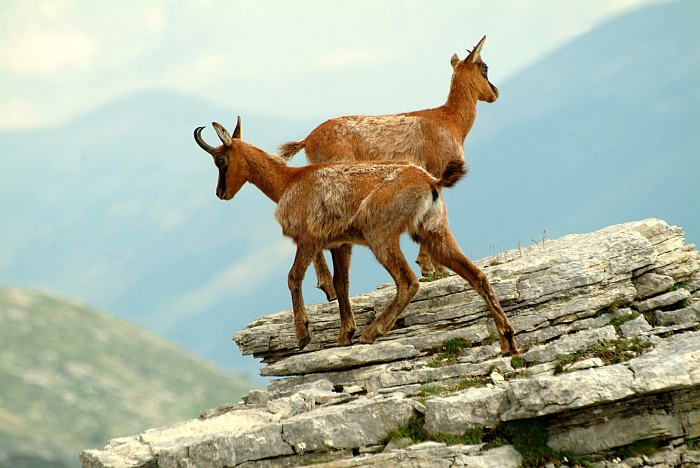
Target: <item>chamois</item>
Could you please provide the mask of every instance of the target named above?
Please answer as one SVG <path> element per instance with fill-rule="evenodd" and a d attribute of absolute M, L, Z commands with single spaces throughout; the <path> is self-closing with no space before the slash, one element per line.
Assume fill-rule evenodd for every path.
<path fill-rule="evenodd" d="M 326 121 L 313 130 L 304 140 L 286 143 L 280 146 L 280 156 L 289 159 L 304 147 L 308 163 L 379 160 L 407 160 L 425 169 L 433 176 L 439 178 L 448 163 L 455 160 L 464 162 L 464 141 L 475 120 L 477 100 L 493 103 L 499 96 L 497 88 L 489 82 L 487 74 L 488 67 L 481 58 L 481 50 L 485 41 L 485 35 L 464 60 L 460 60 L 455 53 L 451 59 L 453 71 L 447 102 L 438 108 L 394 115 L 372 116 L 355 115 L 339 117 Z M 334 297 L 330 272 L 321 252 L 314 261 L 318 282 L 317 287 L 323 290 L 331 301 Z M 435 261 L 421 247 L 416 262 L 420 265 L 422 275 L 427 276 L 436 273 L 443 276 L 446 272 L 444 266 Z"/>
<path fill-rule="evenodd" d="M 501 350 L 505 353 L 518 353 L 513 330 L 485 274 L 462 253 L 448 227 L 447 212 L 440 190 L 454 185 L 466 172 L 463 161 L 448 162 L 438 180 L 423 169 L 411 164 L 393 162 L 335 163 L 314 164 L 301 167 L 287 167 L 286 160 L 241 140 L 240 116 L 232 136 L 218 123 L 212 123 L 223 145 L 214 148 L 203 141 L 201 134 L 203 127 L 195 128 L 194 137 L 198 145 L 212 156 L 219 172 L 216 194 L 222 200 L 231 200 L 246 182 L 252 183 L 276 204 L 275 215 L 284 235 L 292 239 L 296 246 L 295 260 L 287 278 L 292 300 L 295 331 L 299 348 L 303 349 L 311 341 L 302 293 L 302 281 L 310 263 L 322 249 L 330 249 L 334 267 L 333 283 L 338 295 L 340 318 L 339 345 L 352 345 L 357 328 L 349 300 L 349 270 L 352 244 L 364 245 L 370 248 L 379 262 L 385 267 L 396 283 L 396 295 L 387 307 L 362 333 L 360 342 L 373 343 L 377 337 L 386 335 L 419 289 L 419 282 L 402 253 L 399 242 L 400 235 L 406 232 L 435 258 L 468 281 L 484 300 L 492 315 L 499 333 Z"/>

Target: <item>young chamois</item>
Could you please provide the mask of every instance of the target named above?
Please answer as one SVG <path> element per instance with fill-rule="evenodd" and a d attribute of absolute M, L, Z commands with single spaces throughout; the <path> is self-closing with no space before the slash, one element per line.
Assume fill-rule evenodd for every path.
<path fill-rule="evenodd" d="M 464 162 L 464 140 L 475 122 L 477 101 L 495 102 L 499 94 L 497 88 L 488 81 L 487 68 L 480 55 L 485 39 L 485 35 L 464 60 L 460 60 L 456 54 L 451 57 L 453 72 L 447 102 L 438 108 L 394 115 L 372 116 L 357 115 L 338 117 L 322 123 L 303 140 L 280 145 L 280 157 L 289 158 L 304 148 L 308 163 L 380 160 L 402 160 L 411 162 L 425 169 L 438 179 L 450 161 Z M 319 253 L 314 262 L 319 288 L 325 292 L 329 301 L 334 298 L 331 276 L 323 254 Z M 432 274 L 445 275 L 445 269 L 440 262 L 435 262 L 421 245 L 416 262 L 420 265 L 422 275 L 427 276 Z"/>
<path fill-rule="evenodd" d="M 405 231 L 435 258 L 464 278 L 485 301 L 495 322 L 500 338 L 501 351 L 505 353 L 518 353 L 513 330 L 486 276 L 461 251 L 448 227 L 447 212 L 439 189 L 453 186 L 466 172 L 463 161 L 449 161 L 438 180 L 417 166 L 390 162 L 313 164 L 303 167 L 288 167 L 285 160 L 241 140 L 240 117 L 232 136 L 219 123 L 212 123 L 223 145 L 213 148 L 203 141 L 200 126 L 194 132 L 194 137 L 199 146 L 212 155 L 219 172 L 216 194 L 222 200 L 231 200 L 246 182 L 252 183 L 277 204 L 275 215 L 284 235 L 290 237 L 297 246 L 294 263 L 287 278 L 292 298 L 295 331 L 299 348 L 303 349 L 311 341 L 302 293 L 302 280 L 310 263 L 322 249 L 330 249 L 334 267 L 333 283 L 338 295 L 340 318 L 339 345 L 351 345 L 357 328 L 349 300 L 349 269 L 352 244 L 364 245 L 370 248 L 379 262 L 386 268 L 396 283 L 396 295 L 386 308 L 362 333 L 360 342 L 373 343 L 377 337 L 386 335 L 419 289 L 419 282 L 400 250 L 399 237 Z"/>

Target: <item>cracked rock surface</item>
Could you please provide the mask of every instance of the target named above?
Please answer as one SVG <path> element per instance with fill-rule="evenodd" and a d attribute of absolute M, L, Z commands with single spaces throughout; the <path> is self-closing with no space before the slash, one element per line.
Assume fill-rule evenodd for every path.
<path fill-rule="evenodd" d="M 372 345 L 337 346 L 339 320 L 336 302 L 307 306 L 312 342 L 301 352 L 297 350 L 290 310 L 260 317 L 233 336 L 243 352 L 264 359 L 261 375 L 274 376 L 266 391 L 254 390 L 240 403 L 203 411 L 199 419 L 111 441 L 103 450 L 84 450 L 80 456 L 83 468 L 130 467 L 265 467 L 313 465 L 327 467 L 443 466 L 518 467 L 526 449 L 513 443 L 497 447 L 452 439 L 452 446 L 439 441 L 479 428 L 487 435 L 514 421 L 538 421 L 546 430 L 548 443 L 552 450 L 599 456 L 599 466 L 633 466 L 615 458 L 614 450 L 641 440 L 656 440 L 664 447 L 655 458 L 638 457 L 641 466 L 684 466 L 698 457 L 693 440 L 700 437 L 700 258 L 693 245 L 685 245 L 683 231 L 654 218 L 610 227 L 588 234 L 573 235 L 477 261 L 487 274 L 511 322 L 523 352 L 519 357 L 502 357 L 493 338 L 494 327 L 484 303 L 461 278 L 454 276 L 421 285 L 421 289 L 392 331 Z M 394 286 L 384 286 L 350 299 L 361 332 L 394 296 Z M 418 424 L 423 432 L 423 442 L 398 434 L 387 446 L 387 433 Z"/>

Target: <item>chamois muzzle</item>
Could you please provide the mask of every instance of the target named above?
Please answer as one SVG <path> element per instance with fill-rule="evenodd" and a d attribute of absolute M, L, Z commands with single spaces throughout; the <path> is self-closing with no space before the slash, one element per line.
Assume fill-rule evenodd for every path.
<path fill-rule="evenodd" d="M 201 136 L 201 132 L 205 127 L 201 126 L 203 127 L 197 127 L 194 131 L 194 137 L 197 144 L 204 150 L 210 154 L 214 152 L 215 148 L 214 148 L 206 143 Z"/>

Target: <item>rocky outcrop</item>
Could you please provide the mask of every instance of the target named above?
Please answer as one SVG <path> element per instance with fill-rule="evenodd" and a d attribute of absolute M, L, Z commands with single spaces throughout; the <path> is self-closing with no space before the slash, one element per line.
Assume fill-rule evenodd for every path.
<path fill-rule="evenodd" d="M 520 356 L 500 357 L 494 326 L 484 304 L 461 278 L 453 276 L 425 284 L 390 333 L 373 344 L 339 348 L 336 343 L 339 322 L 336 302 L 307 306 L 312 342 L 302 351 L 297 350 L 290 310 L 259 318 L 233 337 L 243 352 L 263 359 L 262 375 L 280 377 L 270 382 L 266 391 L 251 391 L 242 403 L 204 411 L 199 419 L 110 442 L 104 450 L 85 450 L 81 455 L 82 467 L 273 467 L 319 463 L 323 467 L 444 466 L 515 466 L 589 455 L 598 457 L 600 466 L 693 466 L 700 433 L 700 258 L 692 245 L 685 245 L 682 229 L 651 219 L 609 227 L 590 234 L 568 236 L 476 262 L 488 275 L 524 350 Z M 368 325 L 393 297 L 393 285 L 351 298 L 359 328 Z M 523 444 L 511 427 L 537 427 L 545 455 L 533 456 L 534 443 Z M 617 454 L 642 440 L 661 447 L 659 451 L 617 460 Z"/>

